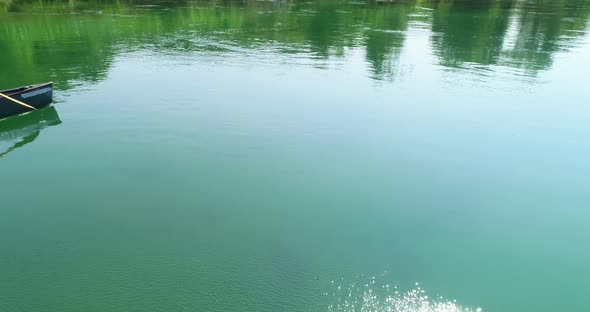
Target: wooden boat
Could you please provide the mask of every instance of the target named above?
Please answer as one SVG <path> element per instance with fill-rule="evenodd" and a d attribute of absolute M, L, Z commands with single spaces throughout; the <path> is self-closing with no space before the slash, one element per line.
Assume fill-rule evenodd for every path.
<path fill-rule="evenodd" d="M 58 114 L 53 106 L 32 114 L 28 114 L 20 116 L 14 118 L 10 118 L 0 122 L 0 158 L 15 150 L 35 141 L 38 137 L 41 131 L 45 128 L 58 125 L 62 123 Z"/>
<path fill-rule="evenodd" d="M 22 87 L 6 90 L 0 91 L 0 119 L 28 112 L 36 109 L 40 109 L 47 106 L 52 103 L 53 97 L 52 82 Z"/>

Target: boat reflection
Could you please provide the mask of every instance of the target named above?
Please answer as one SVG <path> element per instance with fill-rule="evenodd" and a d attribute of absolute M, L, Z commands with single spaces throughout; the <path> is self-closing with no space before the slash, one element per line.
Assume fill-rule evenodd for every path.
<path fill-rule="evenodd" d="M 48 127 L 58 125 L 62 123 L 54 106 L 50 107 L 23 115 L 10 118 L 0 121 L 0 159 L 9 153 L 30 143 L 36 140 L 42 130 Z"/>

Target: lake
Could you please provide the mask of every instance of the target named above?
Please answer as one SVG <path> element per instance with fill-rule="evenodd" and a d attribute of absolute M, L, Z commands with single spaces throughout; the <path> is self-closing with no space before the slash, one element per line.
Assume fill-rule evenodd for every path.
<path fill-rule="evenodd" d="M 390 2 L 321 0 L 317 1 L 42 1 L 0 0 L 0 89 L 54 80 L 55 103 L 52 108 L 0 121 L 0 311 L 70 312 L 89 311 L 130 312 L 214 311 L 439 312 L 478 311 L 520 312 L 589 311 L 590 238 L 590 90 L 590 0 L 402 1 Z"/>

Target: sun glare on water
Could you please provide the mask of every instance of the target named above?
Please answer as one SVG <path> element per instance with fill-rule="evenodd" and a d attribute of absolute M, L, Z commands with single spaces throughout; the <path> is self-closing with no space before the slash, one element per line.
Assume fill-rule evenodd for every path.
<path fill-rule="evenodd" d="M 371 277 L 368 282 L 358 284 L 353 282 L 347 283 L 342 281 L 338 284 L 332 281 L 334 288 L 333 292 L 324 294 L 330 298 L 331 303 L 328 308 L 328 312 L 482 312 L 482 308 L 474 308 L 462 307 L 454 300 L 449 300 L 442 297 L 431 298 L 418 284 L 412 290 L 401 291 L 397 287 L 378 283 L 376 277 Z"/>

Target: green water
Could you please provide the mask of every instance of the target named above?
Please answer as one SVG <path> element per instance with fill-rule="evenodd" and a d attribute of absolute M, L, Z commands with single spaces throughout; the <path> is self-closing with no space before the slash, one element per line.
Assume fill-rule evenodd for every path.
<path fill-rule="evenodd" d="M 0 89 L 54 80 L 56 105 L 51 110 L 0 121 L 0 312 L 258 311 L 447 311 L 589 311 L 590 273 L 590 183 L 590 89 L 590 1 L 399 1 L 391 4 L 360 1 L 213 1 L 205 2 L 101 1 L 0 1 Z"/>

